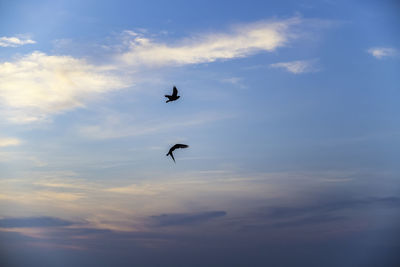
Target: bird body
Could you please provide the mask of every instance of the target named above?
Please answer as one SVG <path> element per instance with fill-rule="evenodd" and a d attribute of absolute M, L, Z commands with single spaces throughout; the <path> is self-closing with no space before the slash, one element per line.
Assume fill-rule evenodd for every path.
<path fill-rule="evenodd" d="M 173 91 L 172 95 L 166 95 L 164 96 L 168 98 L 169 99 L 165 102 L 167 103 L 173 101 L 175 101 L 181 97 L 179 96 L 178 95 L 178 91 L 176 87 L 174 85 L 173 90 Z"/>
<path fill-rule="evenodd" d="M 189 147 L 188 145 L 184 144 L 176 144 L 170 148 L 168 154 L 167 152 L 166 156 L 171 156 L 171 157 L 175 163 L 175 157 L 174 159 L 173 151 L 178 148 L 185 148 Z"/>

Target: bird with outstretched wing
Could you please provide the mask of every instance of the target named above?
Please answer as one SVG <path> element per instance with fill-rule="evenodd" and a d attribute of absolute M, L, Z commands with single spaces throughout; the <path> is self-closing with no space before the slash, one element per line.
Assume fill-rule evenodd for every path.
<path fill-rule="evenodd" d="M 181 97 L 179 96 L 178 95 L 178 91 L 176 87 L 174 85 L 173 90 L 173 91 L 172 95 L 166 95 L 164 96 L 168 98 L 169 99 L 165 102 L 167 103 L 173 101 L 175 101 Z"/>
<path fill-rule="evenodd" d="M 171 157 L 176 164 L 174 157 L 173 152 L 173 151 L 178 148 L 188 148 L 189 146 L 185 144 L 176 144 L 170 148 L 168 154 L 167 152 L 166 156 L 171 156 Z"/>

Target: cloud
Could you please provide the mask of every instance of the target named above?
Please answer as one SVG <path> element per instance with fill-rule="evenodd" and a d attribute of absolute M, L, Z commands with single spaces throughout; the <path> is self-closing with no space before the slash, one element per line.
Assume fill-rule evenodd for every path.
<path fill-rule="evenodd" d="M 23 123 L 45 119 L 50 115 L 59 113 L 79 107 L 83 107 L 86 101 L 97 94 L 107 92 L 125 87 L 129 85 L 118 76 L 111 73 L 106 67 L 91 65 L 84 60 L 75 58 L 70 56 L 52 56 L 38 52 L 33 53 L 19 58 L 12 62 L 8 62 L 0 63 L 0 101 L 8 107 L 9 109 L 4 112 L 12 122 Z"/>
<path fill-rule="evenodd" d="M 134 78 L 140 79 L 142 76 L 137 73 L 148 67 L 177 66 L 191 64 L 206 63 L 223 60 L 245 57 L 264 51 L 270 52 L 286 45 L 297 36 L 292 28 L 304 22 L 301 18 L 295 17 L 284 20 L 264 21 L 236 26 L 225 33 L 214 33 L 200 34 L 170 43 L 160 42 L 146 37 L 143 32 L 124 31 L 124 37 L 120 43 L 112 49 L 107 50 L 107 62 L 90 63 L 88 60 L 67 55 L 50 55 L 40 52 L 35 52 L 4 62 L 0 62 L 0 99 L 3 117 L 14 123 L 27 123 L 46 120 L 55 115 L 80 107 L 84 107 L 86 103 L 104 93 L 132 86 Z M 15 46 L 35 42 L 29 38 L 1 37 L 0 42 L 1 46 Z"/>
<path fill-rule="evenodd" d="M 61 192 L 60 192 L 46 191 L 38 191 L 35 196 L 37 200 L 54 201 L 69 202 L 79 200 L 85 197 L 86 196 L 82 193 Z"/>
<path fill-rule="evenodd" d="M 148 184 L 140 185 L 133 184 L 128 186 L 122 187 L 116 187 L 105 189 L 105 191 L 109 192 L 126 194 L 141 195 L 154 195 L 163 190 L 165 190 L 166 189 L 162 186 L 155 185 L 151 184 Z"/>
<path fill-rule="evenodd" d="M 16 47 L 28 44 L 32 44 L 36 43 L 35 41 L 28 38 L 22 37 L 0 37 L 0 47 Z"/>
<path fill-rule="evenodd" d="M 235 27 L 229 33 L 207 34 L 199 35 L 179 41 L 174 44 L 159 43 L 147 38 L 140 34 L 129 34 L 133 37 L 129 43 L 129 50 L 117 58 L 129 65 L 142 65 L 153 66 L 193 64 L 213 62 L 219 60 L 238 58 L 249 56 L 261 51 L 272 51 L 287 44 L 289 40 L 296 36 L 290 32 L 290 28 L 302 22 L 300 18 L 296 17 L 287 20 L 264 22 L 259 22 Z"/>
<path fill-rule="evenodd" d="M 400 203 L 400 197 L 370 197 L 368 198 L 361 198 L 357 199 L 353 198 L 343 199 L 336 201 L 327 201 L 323 199 L 316 199 L 312 202 L 318 204 L 300 204 L 293 206 L 274 206 L 262 208 L 260 212 L 247 216 L 247 219 L 251 222 L 248 224 L 243 224 L 242 230 L 256 230 L 276 228 L 296 228 L 305 226 L 308 227 L 316 227 L 314 225 L 327 224 L 340 221 L 344 222 L 356 217 L 355 213 L 361 212 L 367 208 L 370 211 L 372 207 L 378 208 L 381 210 L 384 208 L 397 208 Z M 351 211 L 351 215 L 347 212 Z"/>
<path fill-rule="evenodd" d="M 227 78 L 221 79 L 221 82 L 224 83 L 230 84 L 238 87 L 242 89 L 244 89 L 247 87 L 244 84 L 244 79 L 240 77 L 231 77 Z"/>
<path fill-rule="evenodd" d="M 221 82 L 225 83 L 229 83 L 235 85 L 241 84 L 240 83 L 243 79 L 244 78 L 236 77 L 229 77 L 231 78 L 227 78 L 221 79 Z"/>
<path fill-rule="evenodd" d="M 0 138 L 0 147 L 15 146 L 19 145 L 22 142 L 19 139 L 15 138 Z"/>
<path fill-rule="evenodd" d="M 183 225 L 199 223 L 207 221 L 216 218 L 221 217 L 226 215 L 226 211 L 207 211 L 209 212 L 191 213 L 168 214 L 157 215 L 155 216 L 151 216 L 151 218 L 156 225 L 159 226 L 168 226 Z"/>
<path fill-rule="evenodd" d="M 285 69 L 289 72 L 296 74 L 315 72 L 319 70 L 315 65 L 316 60 L 298 60 L 300 61 L 282 62 L 272 64 L 268 65 L 272 68 L 281 68 Z"/>
<path fill-rule="evenodd" d="M 378 262 L 385 266 L 398 266 L 398 241 L 395 229 L 389 229 L 385 228 L 378 231 L 365 231 L 357 235 L 346 234 L 338 236 L 336 229 L 330 229 L 333 233 L 331 238 L 327 239 L 327 234 L 316 229 L 301 232 L 306 236 L 315 236 L 319 238 L 310 243 L 308 239 L 295 238 L 297 232 L 289 232 L 285 229 L 273 229 L 269 232 L 244 233 L 234 232 L 219 225 L 205 229 L 200 227 L 191 227 L 185 231 L 162 230 L 155 232 L 119 232 L 100 229 L 82 228 L 57 228 L 47 229 L 38 237 L 33 237 L 14 232 L 0 232 L 0 237 L 3 253 L 1 258 L 18 266 L 124 266 L 128 263 L 134 266 L 247 266 L 250 261 L 253 265 L 262 266 L 267 265 L 276 266 L 278 262 L 283 266 L 368 266 L 369 262 Z M 292 256 L 287 257 L 289 249 Z M 345 254 L 346 250 L 353 253 Z M 337 257 L 343 254 L 347 257 Z"/>
<path fill-rule="evenodd" d="M 344 216 L 335 216 L 324 214 L 323 215 L 309 216 L 303 218 L 286 221 L 274 223 L 272 227 L 280 228 L 287 227 L 297 227 L 305 225 L 306 226 L 324 223 L 328 223 L 344 220 L 347 218 Z"/>
<path fill-rule="evenodd" d="M 357 199 L 347 199 L 339 201 L 329 202 L 324 202 L 319 201 L 319 203 L 314 205 L 293 207 L 272 207 L 268 208 L 269 212 L 269 216 L 272 218 L 287 218 L 306 215 L 324 214 L 343 210 L 348 209 L 353 209 L 371 206 L 372 205 L 379 205 L 390 208 L 395 207 L 400 204 L 400 197 L 369 197 L 371 198 Z"/>
<path fill-rule="evenodd" d="M 69 226 L 75 224 L 74 222 L 69 221 L 58 218 L 52 217 L 26 217 L 24 218 L 6 218 L 0 219 L 0 228 L 21 228 L 42 227 L 52 227 Z"/>
<path fill-rule="evenodd" d="M 373 56 L 378 59 L 382 59 L 386 57 L 394 57 L 398 55 L 399 54 L 397 50 L 393 48 L 387 47 L 375 47 L 367 50 L 367 52 L 371 54 Z"/>
<path fill-rule="evenodd" d="M 79 134 L 88 138 L 101 140 L 102 139 L 111 139 L 152 134 L 182 127 L 189 127 L 209 123 L 220 120 L 232 118 L 234 115 L 226 115 L 210 113 L 202 113 L 194 116 L 190 116 L 190 120 L 187 116 L 179 117 L 179 116 L 174 120 L 177 122 L 166 122 L 165 119 L 149 120 L 145 122 L 137 121 L 133 121 L 130 117 L 123 114 L 111 115 L 106 116 L 103 121 L 97 124 L 80 126 L 78 128 Z"/>

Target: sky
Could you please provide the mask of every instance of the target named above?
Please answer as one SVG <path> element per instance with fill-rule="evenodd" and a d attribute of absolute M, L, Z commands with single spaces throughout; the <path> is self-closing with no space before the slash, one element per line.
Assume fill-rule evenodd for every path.
<path fill-rule="evenodd" d="M 124 1 L 0 0 L 0 160 L 0 265 L 6 267 L 33 266 L 382 266 L 399 266 L 400 237 L 400 86 L 400 5 L 398 1 L 341 1 L 337 0 L 311 1 L 177 1 Z M 174 143 L 188 144 L 190 148 L 175 150 L 176 165 L 166 154 Z M 180 100 L 166 104 L 164 95 L 172 92 L 173 85 L 179 89 Z"/>

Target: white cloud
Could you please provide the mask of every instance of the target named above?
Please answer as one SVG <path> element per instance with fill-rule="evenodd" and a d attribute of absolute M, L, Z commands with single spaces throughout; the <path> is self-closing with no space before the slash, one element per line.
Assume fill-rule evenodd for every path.
<path fill-rule="evenodd" d="M 27 44 L 32 44 L 36 43 L 35 41 L 28 38 L 22 37 L 0 37 L 0 47 L 16 47 L 21 46 Z"/>
<path fill-rule="evenodd" d="M 161 185 L 153 184 L 145 184 L 139 185 L 135 184 L 131 184 L 131 185 L 119 187 L 116 187 L 105 189 L 105 191 L 109 192 L 126 194 L 141 195 L 155 195 L 161 191 L 165 190 L 165 187 Z"/>
<path fill-rule="evenodd" d="M 19 139 L 15 138 L 0 138 L 0 147 L 15 146 L 19 145 L 22 142 Z"/>
<path fill-rule="evenodd" d="M 225 83 L 229 83 L 235 85 L 236 85 L 240 84 L 243 80 L 243 78 L 239 77 L 229 77 L 231 78 L 227 78 L 221 79 L 221 82 Z"/>
<path fill-rule="evenodd" d="M 311 72 L 315 72 L 319 70 L 315 65 L 316 60 L 298 60 L 300 61 L 282 62 L 278 63 L 270 64 L 270 67 L 275 68 L 281 68 L 285 69 L 290 72 L 296 74 Z"/>
<path fill-rule="evenodd" d="M 387 47 L 375 47 L 367 50 L 367 52 L 371 54 L 373 56 L 378 59 L 382 59 L 386 57 L 393 57 L 398 55 L 398 51 L 396 49 Z"/>
<path fill-rule="evenodd" d="M 227 83 L 238 87 L 242 89 L 246 88 L 245 84 L 244 86 L 243 78 L 239 77 L 228 77 L 230 78 L 225 78 L 221 79 L 222 84 L 223 83 Z"/>
<path fill-rule="evenodd" d="M 229 33 L 209 34 L 199 35 L 195 37 L 182 40 L 174 44 L 157 43 L 150 39 L 144 37 L 140 34 L 129 34 L 133 37 L 130 42 L 128 51 L 118 56 L 118 59 L 130 65 L 136 65 L 140 64 L 149 66 L 180 65 L 202 63 L 212 62 L 219 60 L 245 57 L 261 51 L 274 51 L 276 48 L 284 46 L 294 36 L 289 29 L 292 26 L 301 23 L 301 19 L 296 17 L 291 19 L 279 21 L 267 22 L 260 22 L 236 27 Z"/>
<path fill-rule="evenodd" d="M 249 56 L 261 51 L 273 51 L 278 48 L 284 46 L 296 36 L 291 28 L 303 22 L 300 18 L 296 17 L 286 20 L 254 23 L 235 27 L 227 33 L 205 34 L 183 39 L 171 44 L 157 42 L 145 37 L 143 31 L 138 33 L 130 31 L 124 31 L 125 38 L 113 53 L 111 64 L 105 65 L 91 63 L 84 59 L 70 56 L 52 55 L 36 52 L 20 57 L 8 62 L 0 62 L 0 99 L 2 116 L 15 123 L 28 123 L 47 119 L 53 115 L 79 107 L 83 107 L 88 101 L 101 94 L 133 85 L 132 84 L 132 72 L 140 79 L 139 71 L 147 67 L 176 66 L 212 62 L 218 60 L 224 60 Z M 19 45 L 35 42 L 29 39 L 20 39 L 13 37 L 2 37 L 3 45 Z M 127 74 L 131 75 L 129 79 L 125 78 Z"/>
<path fill-rule="evenodd" d="M 38 52 L 33 52 L 32 54 L 19 58 L 12 62 L 8 62 L 0 63 L 0 101 L 4 103 L 9 109 L 5 112 L 12 121 L 19 123 L 30 122 L 47 118 L 48 115 L 58 113 L 78 107 L 82 107 L 87 99 L 94 95 L 125 87 L 127 83 L 123 82 L 120 77 L 113 74 L 105 67 L 91 65 L 84 60 L 75 58 L 68 56 L 51 56 Z"/>

